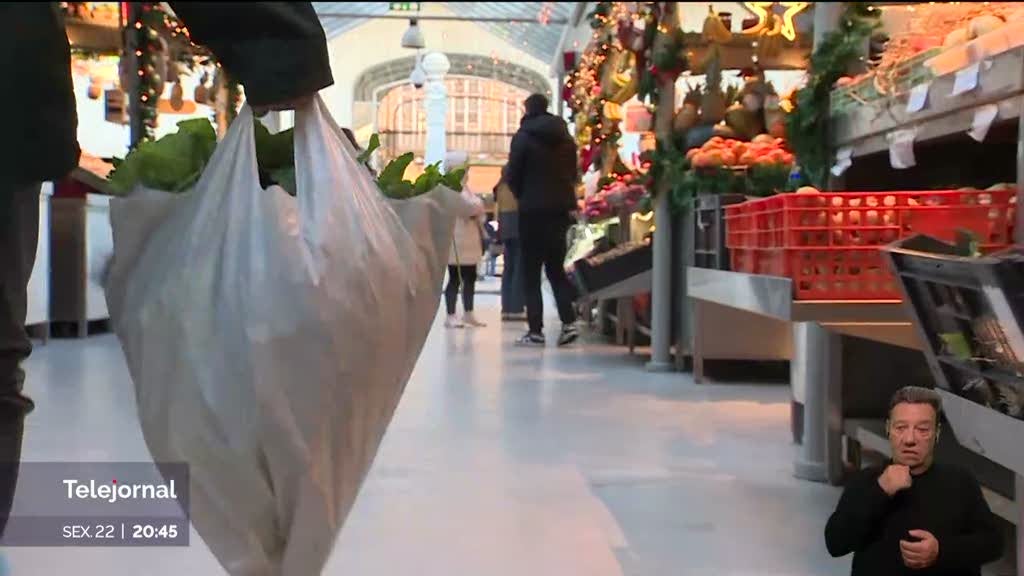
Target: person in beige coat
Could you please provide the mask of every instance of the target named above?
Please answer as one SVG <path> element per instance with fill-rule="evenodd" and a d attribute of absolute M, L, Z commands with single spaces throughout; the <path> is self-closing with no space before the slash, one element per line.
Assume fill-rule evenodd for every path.
<path fill-rule="evenodd" d="M 453 244 L 450 252 L 448 272 L 449 279 L 445 292 L 445 298 L 447 317 L 445 324 L 446 328 L 481 327 L 486 326 L 474 314 L 475 285 L 477 280 L 477 269 L 483 257 L 483 249 L 481 223 L 485 209 L 482 200 L 469 190 L 464 179 L 461 196 L 462 200 L 455 226 Z M 468 155 L 464 152 L 449 152 L 445 161 L 446 171 L 468 164 Z M 461 288 L 464 314 L 461 320 L 455 315 L 459 289 Z"/>

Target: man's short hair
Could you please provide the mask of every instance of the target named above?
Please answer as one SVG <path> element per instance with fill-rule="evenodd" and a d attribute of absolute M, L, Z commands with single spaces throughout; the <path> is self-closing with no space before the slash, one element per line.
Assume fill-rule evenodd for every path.
<path fill-rule="evenodd" d="M 927 404 L 932 406 L 935 412 L 937 422 L 942 410 L 942 401 L 941 397 L 935 390 L 927 388 L 914 386 L 909 386 L 899 389 L 892 397 L 889 404 L 889 416 L 897 405 L 902 403 L 917 404 Z"/>
<path fill-rule="evenodd" d="M 525 110 L 527 115 L 534 115 L 541 114 L 547 111 L 549 107 L 549 101 L 543 94 L 533 94 L 527 98 L 524 103 Z"/>

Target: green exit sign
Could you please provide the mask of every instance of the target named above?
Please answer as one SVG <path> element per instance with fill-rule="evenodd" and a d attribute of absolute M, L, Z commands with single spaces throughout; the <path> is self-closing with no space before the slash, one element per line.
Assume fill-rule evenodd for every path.
<path fill-rule="evenodd" d="M 416 12 L 420 11 L 420 2 L 391 2 L 390 5 L 390 10 L 396 12 Z"/>

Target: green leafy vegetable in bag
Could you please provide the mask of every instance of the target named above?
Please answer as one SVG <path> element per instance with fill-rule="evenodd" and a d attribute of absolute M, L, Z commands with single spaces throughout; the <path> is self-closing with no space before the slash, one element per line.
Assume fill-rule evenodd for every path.
<path fill-rule="evenodd" d="M 271 173 L 283 168 L 294 167 L 294 129 L 289 129 L 272 135 L 262 122 L 254 121 L 254 129 L 255 145 L 258 164 L 261 170 Z"/>
<path fill-rule="evenodd" d="M 374 133 L 371 137 L 367 149 L 362 152 L 357 159 L 361 163 L 365 163 L 370 159 L 372 155 L 381 145 L 379 134 Z"/>
<path fill-rule="evenodd" d="M 217 144 L 216 134 L 210 122 L 204 118 L 179 121 L 177 132 L 152 141 L 142 143 L 124 158 L 114 160 L 115 169 L 109 177 L 111 188 L 124 195 L 140 184 L 149 188 L 171 192 L 184 192 L 196 183 L 213 154 Z M 261 185 L 265 188 L 277 184 L 293 197 L 297 191 L 294 154 L 294 131 L 290 129 L 273 134 L 260 122 L 254 119 L 254 133 L 255 149 Z M 390 198 L 404 199 L 424 194 L 441 185 L 461 192 L 466 169 L 461 168 L 442 174 L 439 163 L 428 166 L 414 183 L 404 179 L 404 174 L 416 157 L 410 152 L 393 159 L 377 178 L 377 183 L 383 194 Z M 381 145 L 379 134 L 373 134 L 367 147 L 356 160 L 364 164 Z"/>
<path fill-rule="evenodd" d="M 108 178 L 112 187 L 116 192 L 127 193 L 137 184 L 156 189 L 177 192 L 187 189 L 198 180 L 216 145 L 216 134 L 207 119 L 192 119 L 179 122 L 177 132 L 153 141 L 143 142 L 124 159 L 115 161 L 115 168 Z"/>

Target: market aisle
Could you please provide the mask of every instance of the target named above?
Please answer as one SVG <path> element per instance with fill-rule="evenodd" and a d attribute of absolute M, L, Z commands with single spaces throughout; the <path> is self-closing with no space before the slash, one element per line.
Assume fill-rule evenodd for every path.
<path fill-rule="evenodd" d="M 591 344 L 569 350 L 525 350 L 506 347 L 522 328 L 498 326 L 495 296 L 481 297 L 482 313 L 493 325 L 482 330 L 445 332 L 439 318 L 366 485 L 325 573 L 371 576 L 523 576 L 586 576 L 753 575 L 822 576 L 848 574 L 848 564 L 827 558 L 820 533 L 839 491 L 794 480 L 790 473 L 793 448 L 788 442 L 788 389 L 778 386 L 696 386 L 683 375 L 646 375 L 638 359 L 628 360 L 621 349 Z M 81 341 L 57 341 L 39 348 L 28 365 L 30 390 L 40 406 L 29 422 L 26 457 L 31 460 L 148 460 L 134 413 L 130 384 L 116 339 L 107 336 Z M 195 533 L 189 549 L 9 549 L 13 574 L 140 575 L 221 574 L 215 561 Z"/>

